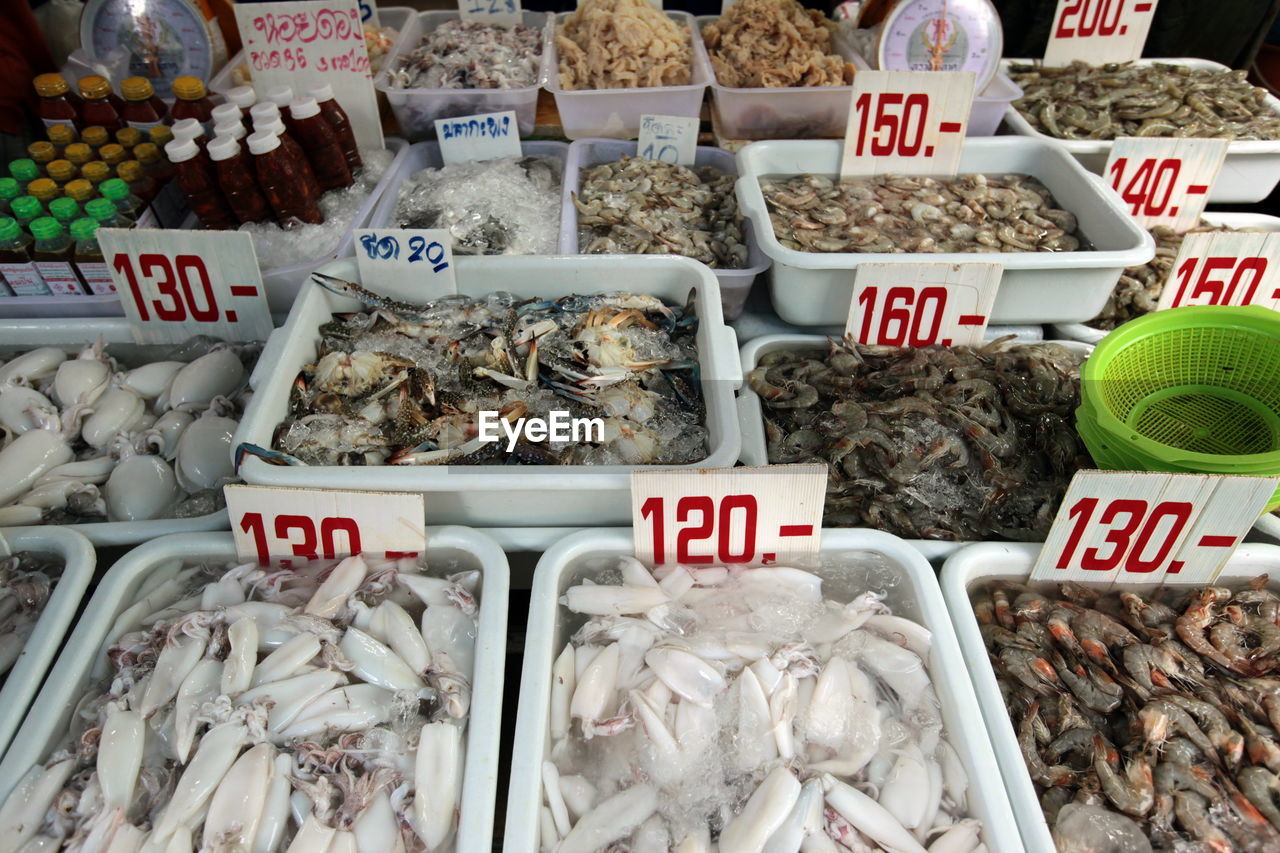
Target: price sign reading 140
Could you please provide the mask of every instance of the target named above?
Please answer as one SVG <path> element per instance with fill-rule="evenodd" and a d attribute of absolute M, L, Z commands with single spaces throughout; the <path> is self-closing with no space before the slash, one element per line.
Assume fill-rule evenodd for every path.
<path fill-rule="evenodd" d="M 677 563 L 689 565 L 735 564 L 764 565 L 783 563 L 818 552 L 827 475 L 826 465 L 805 464 L 733 469 L 675 469 L 632 472 L 631 481 L 636 558 L 650 565 Z"/>
<path fill-rule="evenodd" d="M 1105 169 L 1106 177 L 1125 203 L 1130 213 L 1144 229 L 1164 225 L 1183 233 L 1198 223 L 1227 152 L 1228 140 L 1220 139 L 1123 137 L 1115 141 Z"/>
<path fill-rule="evenodd" d="M 1033 580 L 1201 584 L 1211 582 L 1274 494 L 1279 478 L 1087 470 L 1076 472 L 1031 575 Z"/>
<path fill-rule="evenodd" d="M 1280 234 L 1253 232 L 1191 232 L 1183 239 L 1169 279 L 1165 282 L 1157 308 L 1161 310 L 1188 305 L 1226 305 L 1231 306 L 1260 305 L 1280 311 Z"/>
<path fill-rule="evenodd" d="M 141 343 L 176 343 L 199 333 L 229 340 L 265 340 L 273 327 L 250 234 L 231 232 L 104 228 L 98 232 L 103 251 L 127 316 L 133 321 L 135 338 Z"/>
<path fill-rule="evenodd" d="M 841 164 L 841 177 L 868 176 L 892 172 L 910 174 L 956 174 L 973 97 L 975 75 L 971 72 L 889 71 L 862 71 L 855 75 Z"/>
<path fill-rule="evenodd" d="M 1141 56 L 1154 14 L 1156 0 L 1059 0 L 1044 57 L 1045 65 L 1062 66 L 1077 60 L 1095 64 L 1133 61 Z"/>
<path fill-rule="evenodd" d="M 919 347 L 931 345 L 976 345 L 982 342 L 1002 273 L 1002 265 L 985 263 L 948 264 L 936 263 L 878 263 L 858 265 L 855 275 L 854 293 L 846 325 L 846 333 L 862 344 Z"/>

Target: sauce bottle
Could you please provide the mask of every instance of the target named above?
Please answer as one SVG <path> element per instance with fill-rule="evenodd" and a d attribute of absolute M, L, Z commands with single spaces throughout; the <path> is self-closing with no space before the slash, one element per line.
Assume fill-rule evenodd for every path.
<path fill-rule="evenodd" d="M 316 177 L 306 153 L 294 138 L 287 131 L 281 119 L 277 118 L 258 127 L 257 131 L 263 131 L 275 134 L 280 138 L 282 145 L 289 156 L 293 157 L 298 164 L 302 179 L 310 185 L 311 193 L 318 198 L 323 191 Z"/>
<path fill-rule="evenodd" d="M 317 197 L 304 179 L 296 161 L 285 149 L 280 136 L 268 131 L 257 131 L 248 137 L 249 149 L 254 159 L 254 168 L 259 184 L 278 220 L 282 221 L 295 217 L 305 222 L 316 224 L 325 221 L 317 203 Z"/>
<path fill-rule="evenodd" d="M 238 224 L 235 217 L 221 193 L 213 166 L 206 153 L 192 140 L 175 140 L 166 145 L 165 153 L 177 172 L 175 178 L 187 201 L 190 208 L 205 227 L 213 229 L 232 228 Z"/>
<path fill-rule="evenodd" d="M 94 159 L 94 151 L 90 146 L 82 142 L 76 142 L 66 146 L 63 152 L 63 157 L 71 162 L 75 165 L 82 168 L 87 163 Z"/>
<path fill-rule="evenodd" d="M 89 180 L 96 188 L 103 182 L 111 177 L 111 167 L 104 162 L 100 161 L 92 161 L 81 166 L 81 176 L 85 179 Z"/>
<path fill-rule="evenodd" d="M 28 195 L 23 195 L 13 200 L 10 206 L 13 217 L 22 228 L 27 228 L 30 222 L 44 214 L 43 205 L 36 199 Z"/>
<path fill-rule="evenodd" d="M 207 143 L 207 134 L 202 124 L 192 118 L 178 120 L 172 127 L 172 136 L 175 141 L 194 141 L 202 150 Z"/>
<path fill-rule="evenodd" d="M 52 143 L 45 141 L 36 141 L 27 146 L 29 158 L 33 161 L 42 172 L 47 173 L 47 167 L 49 163 L 57 158 L 57 150 Z"/>
<path fill-rule="evenodd" d="M 52 293 L 59 295 L 84 295 L 85 289 L 71 262 L 74 250 L 73 241 L 62 224 L 52 217 L 39 217 L 31 223 L 30 228 L 34 240 L 33 263 Z"/>
<path fill-rule="evenodd" d="M 78 177 L 79 171 L 76 166 L 69 161 L 64 159 L 58 159 L 49 163 L 46 171 L 49 177 L 60 185 L 64 185 Z"/>
<path fill-rule="evenodd" d="M 148 206 L 160 192 L 160 185 L 148 175 L 140 162 L 136 160 L 126 160 L 117 167 L 117 173 L 120 179 L 126 183 L 130 193 L 142 200 Z"/>
<path fill-rule="evenodd" d="M 77 179 L 69 181 L 63 189 L 64 196 L 73 199 L 79 204 L 83 206 L 97 195 L 95 187 L 91 182 L 85 179 Z"/>
<path fill-rule="evenodd" d="M 174 176 L 175 172 L 174 168 L 164 156 L 159 147 L 152 143 L 142 143 L 134 149 L 134 155 L 146 171 L 149 176 L 159 184 L 165 184 Z"/>
<path fill-rule="evenodd" d="M 222 124 L 215 125 L 214 132 L 215 140 L 219 138 L 229 138 L 234 139 L 241 148 L 246 160 L 250 157 L 247 146 L 247 138 L 248 134 L 243 124 L 238 121 Z"/>
<path fill-rule="evenodd" d="M 220 189 L 234 213 L 241 222 L 263 222 L 273 220 L 272 209 L 259 187 L 249 156 L 242 150 L 240 142 L 231 136 L 219 136 L 208 144 L 208 155 L 214 163 Z"/>
<path fill-rule="evenodd" d="M 129 128 L 145 131 L 164 123 L 168 115 L 167 105 L 156 96 L 151 82 L 145 77 L 135 76 L 126 78 L 120 83 L 120 90 L 125 102 L 122 117 Z"/>
<path fill-rule="evenodd" d="M 83 128 L 81 135 L 81 141 L 96 150 L 109 143 L 112 137 L 105 127 L 96 125 Z"/>
<path fill-rule="evenodd" d="M 47 130 L 47 135 L 50 142 L 54 145 L 58 152 L 59 156 L 64 156 L 63 153 L 67 146 L 77 141 L 77 134 L 75 129 L 69 124 L 59 124 L 51 126 Z"/>
<path fill-rule="evenodd" d="M 156 145 L 159 149 L 163 150 L 164 146 L 168 144 L 174 137 L 171 126 L 167 125 L 160 125 L 150 130 L 148 134 L 150 142 Z"/>
<path fill-rule="evenodd" d="M 32 239 L 13 218 L 4 217 L 0 219 L 0 272 L 15 295 L 27 296 L 50 295 L 50 290 L 33 264 L 31 256 Z"/>
<path fill-rule="evenodd" d="M 12 201 L 21 195 L 21 188 L 17 181 L 10 177 L 0 178 L 0 215 L 9 216 Z"/>
<path fill-rule="evenodd" d="M 321 188 L 325 190 L 351 186 L 354 181 L 336 133 L 331 125 L 322 117 L 318 103 L 311 96 L 293 101 L 290 108 L 294 124 L 295 136 L 307 156 Z"/>
<path fill-rule="evenodd" d="M 53 200 L 47 206 L 50 215 L 68 228 L 73 220 L 82 216 L 79 204 L 73 199 L 64 196 Z"/>
<path fill-rule="evenodd" d="M 30 183 L 26 188 L 28 195 L 37 199 L 42 205 L 47 206 L 53 200 L 60 196 L 61 192 L 57 184 L 54 180 L 47 178 L 38 178 Z"/>
<path fill-rule="evenodd" d="M 224 96 L 227 103 L 233 104 L 241 110 L 242 118 L 247 119 L 249 115 L 250 108 L 256 103 L 257 99 L 255 90 L 249 86 L 240 86 L 227 91 Z"/>
<path fill-rule="evenodd" d="M 324 84 L 310 89 L 307 94 L 319 103 L 321 114 L 333 128 L 338 137 L 340 145 L 349 167 L 353 173 L 362 166 L 362 161 L 354 132 L 347 115 L 335 98 L 330 85 Z"/>
<path fill-rule="evenodd" d="M 98 223 L 100 227 L 109 227 L 130 228 L 134 225 L 132 221 L 123 216 L 110 200 L 103 198 L 95 198 L 87 203 L 84 207 L 86 213 Z"/>
<path fill-rule="evenodd" d="M 34 78 L 33 83 L 40 100 L 36 113 L 46 128 L 61 124 L 65 124 L 78 128 L 82 126 L 79 110 L 78 99 L 73 100 L 68 85 L 62 76 L 56 73 L 45 73 Z"/>
<path fill-rule="evenodd" d="M 96 75 L 89 75 L 79 79 L 80 93 L 84 100 L 81 119 L 84 126 L 100 125 L 109 132 L 113 132 L 124 125 L 116 105 L 112 101 L 113 97 L 118 100 L 112 91 L 109 82 L 103 77 Z"/>
<path fill-rule="evenodd" d="M 111 143 L 101 147 L 98 152 L 101 160 L 105 162 L 110 166 L 115 167 L 128 158 L 128 154 L 123 146 L 115 143 Z"/>
<path fill-rule="evenodd" d="M 175 124 L 183 119 L 192 118 L 201 123 L 211 127 L 211 115 L 214 105 L 207 95 L 204 83 L 198 78 L 191 76 L 179 76 L 172 81 L 172 90 L 175 100 L 170 115 Z"/>
<path fill-rule="evenodd" d="M 14 160 L 9 163 L 9 175 L 16 180 L 23 189 L 34 180 L 40 177 L 39 169 L 33 160 L 25 158 Z"/>
<path fill-rule="evenodd" d="M 146 208 L 145 203 L 138 197 L 132 194 L 126 181 L 120 178 L 112 178 L 102 183 L 99 187 L 99 191 L 103 198 L 110 200 L 124 216 L 136 222 L 140 219 Z"/>
<path fill-rule="evenodd" d="M 284 85 L 279 85 L 268 88 L 265 94 L 265 100 L 274 103 L 282 113 L 288 106 L 294 97 L 291 87 Z"/>
<path fill-rule="evenodd" d="M 250 110 L 250 115 L 255 130 L 260 129 L 264 125 L 272 121 L 280 118 L 280 112 L 279 107 L 272 102 L 268 101 L 256 103 Z"/>
<path fill-rule="evenodd" d="M 238 123 L 242 122 L 243 115 L 241 109 L 233 103 L 228 102 L 215 107 L 212 111 L 211 116 L 214 128 L 213 135 L 217 136 L 216 129 L 219 126 L 226 125 L 233 122 Z"/>
<path fill-rule="evenodd" d="M 75 243 L 73 261 L 80 276 L 91 293 L 97 295 L 114 295 L 116 290 L 110 270 L 105 261 L 97 236 L 98 222 L 89 216 L 73 221 L 70 226 L 70 233 Z"/>
<path fill-rule="evenodd" d="M 130 152 L 139 144 L 141 144 L 144 140 L 143 132 L 135 128 L 129 127 L 125 127 L 116 133 L 116 142 Z"/>

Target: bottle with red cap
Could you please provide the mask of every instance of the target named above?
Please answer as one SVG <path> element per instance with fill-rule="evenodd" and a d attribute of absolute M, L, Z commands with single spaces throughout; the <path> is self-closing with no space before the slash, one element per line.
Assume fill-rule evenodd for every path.
<path fill-rule="evenodd" d="M 286 152 L 298 162 L 301 179 L 310 185 L 310 192 L 318 198 L 323 191 L 315 176 L 314 171 L 305 152 L 295 139 L 287 131 L 281 119 L 277 117 L 262 124 L 255 124 L 255 130 L 273 133 L 279 137 Z"/>
<path fill-rule="evenodd" d="M 249 136 L 248 145 L 254 160 L 254 168 L 258 183 L 279 220 L 283 221 L 295 217 L 305 222 L 316 224 L 323 222 L 324 218 L 318 206 L 318 197 L 303 178 L 296 160 L 284 148 L 281 137 L 269 131 L 259 130 Z"/>
<path fill-rule="evenodd" d="M 125 125 L 113 100 L 120 100 L 113 93 L 109 82 L 104 77 L 97 75 L 88 75 L 79 79 L 78 84 L 82 98 L 84 99 L 80 126 L 100 126 L 112 133 Z"/>
<path fill-rule="evenodd" d="M 321 114 L 334 130 L 338 137 L 340 145 L 349 167 L 353 173 L 363 165 L 354 132 L 348 117 L 335 98 L 330 85 L 324 84 L 310 89 L 307 94 L 316 100 L 320 108 Z"/>
<path fill-rule="evenodd" d="M 352 185 L 354 181 L 336 133 L 331 125 L 323 118 L 318 104 L 314 98 L 306 97 L 292 102 L 290 108 L 297 140 L 307 156 L 320 187 L 324 190 L 346 187 Z"/>
<path fill-rule="evenodd" d="M 122 117 L 129 128 L 145 131 L 164 123 L 168 116 L 168 108 L 164 101 L 156 96 L 151 82 L 146 77 L 132 76 L 121 81 L 120 88 L 125 104 Z"/>
<path fill-rule="evenodd" d="M 33 83 L 40 102 L 37 108 L 37 115 L 46 128 L 61 124 L 70 125 L 77 129 L 83 126 L 79 110 L 79 98 L 74 99 L 64 78 L 58 73 L 47 73 L 35 76 Z"/>
<path fill-rule="evenodd" d="M 230 207 L 241 222 L 262 222 L 271 220 L 273 216 L 270 204 L 259 188 L 253 167 L 241 148 L 238 140 L 230 136 L 217 136 L 208 144 L 207 152 L 215 167 L 220 188 Z"/>
<path fill-rule="evenodd" d="M 175 169 L 175 178 L 187 201 L 189 207 L 205 227 L 212 229 L 232 228 L 239 224 L 218 187 L 216 174 L 206 152 L 192 139 L 175 139 L 165 146 L 165 153 Z"/>

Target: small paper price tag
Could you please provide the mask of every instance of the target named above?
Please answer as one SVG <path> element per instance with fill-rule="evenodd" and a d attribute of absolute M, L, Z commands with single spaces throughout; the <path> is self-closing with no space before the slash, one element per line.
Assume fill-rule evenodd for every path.
<path fill-rule="evenodd" d="M 126 315 L 132 321 L 135 340 L 141 343 L 176 343 L 198 334 L 234 341 L 265 340 L 273 328 L 251 235 L 243 232 L 219 231 L 103 228 L 98 231 L 104 258 L 111 272 Z"/>
<path fill-rule="evenodd" d="M 855 274 L 854 292 L 845 331 L 861 344 L 920 347 L 936 344 L 944 346 L 981 345 L 1003 271 L 1002 265 L 985 263 L 946 264 L 940 263 L 875 263 L 858 265 Z"/>
<path fill-rule="evenodd" d="M 445 229 L 356 229 L 354 233 L 355 255 L 363 287 L 379 294 L 410 303 L 421 303 L 458 293 L 451 251 L 451 235 Z"/>
<path fill-rule="evenodd" d="M 435 126 L 442 159 L 445 165 L 509 157 L 520 157 L 522 153 L 517 118 L 514 111 L 502 112 L 435 120 Z"/>
<path fill-rule="evenodd" d="M 1280 478 L 1085 470 L 1075 473 L 1032 573 L 1032 580 L 1159 584 L 1163 583 L 1200 584 L 1212 582 L 1274 494 Z"/>
<path fill-rule="evenodd" d="M 784 563 L 818 552 L 827 479 L 827 466 L 816 464 L 709 469 L 632 470 L 631 485 L 636 558 L 647 564 L 724 565 L 732 564 L 769 565 Z"/>
<path fill-rule="evenodd" d="M 229 485 L 223 488 L 238 559 L 285 565 L 317 559 L 333 559 L 362 553 L 390 558 L 416 556 L 425 549 L 424 497 L 419 493 L 392 493 Z"/>
<path fill-rule="evenodd" d="M 381 28 L 377 5 L 375 0 L 358 0 L 358 4 L 362 23 L 375 28 Z"/>
<path fill-rule="evenodd" d="M 460 17 L 464 20 L 474 20 L 484 23 L 510 27 L 523 22 L 522 6 L 520 0 L 458 0 L 458 6 Z"/>
<path fill-rule="evenodd" d="M 1197 224 L 1207 202 L 1209 193 L 1225 159 L 1229 142 L 1225 139 L 1121 137 L 1115 140 L 1104 173 L 1127 206 L 1130 213 L 1142 227 L 1149 229 L 1158 225 L 1164 225 L 1182 233 Z"/>
<path fill-rule="evenodd" d="M 636 153 L 642 158 L 689 166 L 694 165 L 700 121 L 699 117 L 684 117 L 642 114 Z"/>
<path fill-rule="evenodd" d="M 1242 232 L 1190 232 L 1183 239 L 1169 278 L 1164 285 L 1156 310 L 1192 305 L 1260 305 L 1280 311 L 1280 233 Z"/>
<path fill-rule="evenodd" d="M 1156 0 L 1058 0 L 1044 59 L 1045 65 L 1054 67 L 1067 65 L 1077 60 L 1096 65 L 1132 61 L 1141 57 L 1154 14 Z"/>
<path fill-rule="evenodd" d="M 921 175 L 954 175 L 957 171 L 974 93 L 975 73 L 967 71 L 859 71 L 854 78 L 841 165 L 841 177 L 868 176 L 889 173 Z"/>

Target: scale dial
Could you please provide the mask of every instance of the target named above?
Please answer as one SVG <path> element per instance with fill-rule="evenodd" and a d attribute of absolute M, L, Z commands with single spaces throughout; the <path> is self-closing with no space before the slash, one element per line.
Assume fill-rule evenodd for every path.
<path fill-rule="evenodd" d="M 166 100 L 172 100 L 171 83 L 176 77 L 186 75 L 194 76 L 207 82 L 213 75 L 213 48 L 206 22 L 200 11 L 188 0 L 88 0 L 81 18 L 81 44 L 91 58 L 103 60 L 115 49 L 122 47 L 130 53 L 127 76 L 143 76 L 150 80 L 157 95 Z"/>
<path fill-rule="evenodd" d="M 998 70 L 1003 44 L 1002 30 L 998 14 L 990 0 L 901 0 L 883 21 L 878 50 L 878 63 L 881 70 L 916 70 L 973 71 L 976 75 L 975 92 L 982 92 Z"/>

